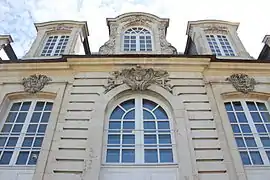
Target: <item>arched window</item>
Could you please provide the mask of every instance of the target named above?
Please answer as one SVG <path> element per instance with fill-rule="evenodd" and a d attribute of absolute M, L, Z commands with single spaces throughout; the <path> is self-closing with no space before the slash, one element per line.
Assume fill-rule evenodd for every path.
<path fill-rule="evenodd" d="M 51 111 L 52 109 L 53 103 L 48 101 L 40 100 L 26 100 L 22 101 L 17 101 L 12 103 L 5 117 L 3 117 L 0 127 L 0 166 L 3 165 L 19 166 L 24 165 L 30 166 L 36 164 L 42 144 Z"/>
<path fill-rule="evenodd" d="M 262 101 L 256 101 L 246 100 L 248 101 L 240 100 L 236 100 L 229 102 L 225 102 L 225 106 L 238 148 L 242 161 L 244 165 L 270 165 L 270 119 L 269 110 L 266 103 Z"/>
<path fill-rule="evenodd" d="M 124 36 L 124 44 L 123 42 L 124 47 L 124 51 L 152 51 L 152 36 L 150 32 L 150 31 L 140 27 L 134 27 L 125 31 Z"/>
<path fill-rule="evenodd" d="M 140 97 L 126 100 L 115 107 L 109 117 L 109 122 L 107 130 L 106 128 L 107 134 L 106 163 L 133 163 L 137 164 L 148 163 L 174 163 L 173 152 L 173 147 L 172 136 L 169 117 L 163 108 L 158 104 L 150 100 Z"/>

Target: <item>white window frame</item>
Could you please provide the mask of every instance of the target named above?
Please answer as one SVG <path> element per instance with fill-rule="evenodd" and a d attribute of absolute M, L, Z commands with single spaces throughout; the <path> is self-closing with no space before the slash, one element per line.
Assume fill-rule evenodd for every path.
<path fill-rule="evenodd" d="M 232 57 L 236 56 L 236 53 L 227 35 L 221 34 L 214 34 L 208 33 L 210 34 L 206 34 L 206 40 L 209 48 L 211 52 L 212 53 L 218 56 L 233 56 Z M 218 36 L 222 36 L 221 37 L 224 43 L 224 39 L 226 39 L 227 40 L 229 44 L 229 46 L 233 52 L 229 52 L 228 47 L 227 47 L 228 45 L 225 45 L 226 47 L 226 50 L 228 50 L 228 54 L 226 55 L 226 54 L 218 37 Z M 209 42 L 211 42 L 213 47 L 215 42 L 218 47 L 219 52 L 220 50 L 220 54 L 218 54 L 218 51 L 217 53 L 215 46 L 213 49 L 216 51 L 214 52 L 213 52 Z M 209 40 L 211 41 L 209 41 L 207 36 L 210 36 L 210 39 L 212 35 L 213 36 L 215 40 L 216 41 Z"/>
<path fill-rule="evenodd" d="M 108 166 L 114 165 L 119 166 L 132 165 L 136 166 L 153 165 L 174 165 L 177 163 L 177 159 L 176 142 L 174 132 L 173 120 L 169 110 L 166 104 L 165 104 L 161 101 L 160 100 L 147 95 L 140 95 L 136 94 L 138 95 L 132 95 L 118 99 L 110 109 L 109 113 L 107 115 L 106 120 L 107 118 L 107 123 L 105 124 L 104 133 L 105 135 L 103 140 L 104 142 L 103 157 L 102 159 L 103 165 L 110 165 Z M 136 118 L 135 120 L 135 128 L 134 132 L 135 136 L 135 161 L 134 163 L 120 163 L 122 162 L 114 163 L 106 162 L 107 148 L 108 133 L 109 127 L 109 122 L 110 116 L 114 109 L 123 102 L 124 102 L 131 99 L 135 99 L 135 109 L 140 109 L 141 112 L 143 110 L 142 105 L 142 99 L 146 99 L 154 102 L 160 106 L 166 113 L 167 114 L 170 128 L 171 142 L 171 146 L 173 157 L 173 162 L 168 163 L 156 162 L 158 163 L 145 163 L 144 160 L 144 133 L 143 132 L 135 131 L 139 129 L 136 128 L 143 130 L 143 121 L 139 122 L 141 123 L 136 123 L 137 122 L 143 118 L 141 116 L 141 119 Z M 139 99 L 141 103 L 136 103 L 136 99 Z M 138 144 L 143 146 L 140 148 L 136 147 Z M 135 110 L 135 115 L 136 117 L 136 112 L 138 118 L 138 111 Z M 159 152 L 158 154 L 158 160 L 159 162 Z M 156 133 L 157 136 L 160 133 Z M 136 152 L 141 152 L 139 153 L 136 154 Z M 136 138 L 136 137 L 140 137 L 141 138 Z M 154 148 L 158 149 L 157 147 Z"/>
<path fill-rule="evenodd" d="M 67 46 L 70 39 L 70 35 L 68 34 L 50 34 L 52 35 L 48 35 L 48 36 L 44 42 L 40 55 L 43 56 L 59 56 L 65 52 Z M 52 40 L 56 37 L 57 37 L 57 38 L 54 45 L 52 49 L 50 49 L 52 41 L 50 42 L 50 45 L 49 43 L 48 48 L 46 48 L 46 44 L 48 43 L 50 37 L 52 37 Z M 60 40 L 63 39 L 63 41 L 61 45 L 60 44 Z M 47 51 L 51 50 L 51 52 L 50 53 Z M 59 52 L 56 53 L 57 49 L 58 51 L 59 49 Z M 66 40 L 66 44 L 64 46 L 64 44 Z M 60 48 L 58 49 L 56 48 L 58 47 L 60 46 Z M 64 37 L 64 38 L 61 37 L 65 36 Z M 60 52 L 62 51 L 63 49 L 63 52 Z"/>
<path fill-rule="evenodd" d="M 147 28 L 138 26 L 139 27 L 130 27 L 123 32 L 122 39 L 122 51 L 125 52 L 153 52 L 154 47 L 153 38 L 153 33 L 148 29 Z M 131 51 L 131 45 L 130 41 L 129 44 L 128 42 L 129 48 L 128 50 L 125 50 L 125 36 L 129 36 L 129 37 L 133 36 L 137 37 L 135 39 L 136 43 L 136 47 L 135 51 Z M 135 28 L 143 28 L 141 29 L 145 30 L 149 32 L 149 34 L 136 33 L 132 34 L 133 33 L 127 33 L 128 30 L 133 29 Z M 144 37 L 145 39 L 145 50 L 142 51 L 140 45 L 140 37 Z M 146 39 L 147 36 L 150 36 L 151 44 L 151 50 L 147 50 L 147 46 Z"/>
<path fill-rule="evenodd" d="M 54 106 L 54 101 L 49 99 L 18 99 L 20 100 L 15 100 L 10 102 L 9 104 L 6 112 L 4 112 L 4 117 L 0 123 L 0 131 L 1 133 L 3 126 L 4 128 L 5 123 L 13 105 L 15 103 L 31 102 L 31 104 L 29 110 L 23 112 L 27 112 L 27 115 L 23 124 L 20 135 L 15 136 L 19 138 L 18 139 L 16 143 L 16 147 L 9 151 L 13 151 L 13 155 L 11 157 L 10 162 L 7 166 L 7 164 L 0 164 L 0 167 L 9 166 L 14 166 L 19 167 L 23 166 L 28 167 L 34 167 L 37 165 L 35 164 L 30 165 L 26 164 L 16 164 L 16 162 L 19 156 L 20 151 L 24 149 L 17 147 L 17 145 L 22 145 L 23 141 L 24 141 L 24 137 L 41 137 L 41 135 L 38 135 L 36 134 L 28 136 L 22 133 L 22 132 L 26 132 L 31 120 L 31 118 L 34 112 L 37 112 L 33 110 L 36 106 L 37 102 L 43 102 L 48 103 L 46 102 L 53 103 Z M 33 152 L 31 151 L 39 151 L 39 156 L 42 148 L 43 143 L 42 142 L 42 144 L 41 147 L 34 150 L 31 149 L 27 151 Z M 44 143 L 45 135 L 46 137 L 46 132 L 48 129 L 48 125 L 50 121 L 50 119 L 49 117 L 47 124 L 47 126 L 45 132 L 43 136 L 43 141 Z M 3 135 L 9 137 L 12 135 L 8 134 L 10 135 Z M 44 111 L 45 110 L 40 111 L 43 113 Z M 50 112 L 52 113 L 52 109 Z M 32 144 L 34 143 L 33 141 Z"/>
<path fill-rule="evenodd" d="M 237 136 L 234 132 L 234 138 L 236 142 L 236 137 L 243 137 L 241 138 L 249 137 L 253 137 L 257 145 L 257 147 L 251 148 L 250 149 L 246 148 L 236 147 L 238 148 L 239 156 L 241 151 L 250 152 L 254 151 L 258 151 L 260 154 L 263 164 L 253 164 L 251 160 L 251 164 L 245 164 L 243 163 L 244 166 L 268 166 L 270 165 L 270 161 L 267 156 L 266 151 L 269 151 L 270 153 L 270 147 L 264 147 L 260 138 L 260 137 L 264 137 L 267 135 L 260 135 L 257 130 L 255 125 L 256 123 L 254 122 L 250 112 L 254 112 L 248 109 L 248 106 L 246 102 L 254 102 L 257 108 L 256 102 L 263 103 L 266 107 L 269 113 L 270 113 L 270 107 L 268 102 L 266 101 L 257 100 L 251 99 L 234 99 L 232 100 L 228 100 L 224 102 L 224 107 L 225 105 L 225 103 L 240 102 L 243 109 L 244 110 L 239 112 L 242 112 L 244 112 L 245 115 L 248 123 L 251 130 L 252 134 L 246 135 L 249 133 L 242 133 Z M 233 109 L 233 111 L 228 111 L 230 112 L 234 112 L 235 115 L 236 116 L 235 112 L 238 112 L 234 110 L 234 106 Z M 239 125 L 241 123 L 232 123 L 230 122 L 231 125 L 233 124 L 237 124 Z M 262 124 L 266 125 L 264 124 L 266 124 L 262 119 Z M 262 118 L 262 117 L 260 113 L 259 113 L 261 120 Z M 270 137 L 270 131 L 268 134 L 268 137 Z M 257 112 L 261 112 L 260 110 L 258 111 L 254 111 Z M 228 112 L 226 109 L 224 110 L 227 112 Z M 249 157 L 251 159 L 250 154 Z M 229 119 L 229 116 L 228 119 L 230 121 Z"/>

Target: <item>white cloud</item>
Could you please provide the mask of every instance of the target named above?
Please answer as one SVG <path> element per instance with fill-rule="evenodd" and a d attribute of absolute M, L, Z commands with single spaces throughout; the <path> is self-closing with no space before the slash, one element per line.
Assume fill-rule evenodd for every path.
<path fill-rule="evenodd" d="M 130 11 L 140 11 L 152 13 L 161 17 L 170 18 L 170 26 L 168 30 L 167 39 L 177 48 L 179 52 L 183 52 L 187 38 L 185 34 L 187 22 L 192 20 L 209 19 L 217 19 L 240 22 L 240 26 L 238 32 L 241 39 L 248 52 L 253 56 L 257 57 L 262 47 L 262 40 L 265 34 L 269 33 L 270 29 L 270 23 L 268 23 L 268 9 L 270 2 L 263 0 L 259 0 L 246 2 L 233 0 L 228 0 L 223 2 L 219 2 L 215 0 L 206 0 L 202 1 L 196 0 L 183 1 L 177 0 L 90 0 L 21 0 L 19 1 L 9 0 L 0 1 L 0 34 L 11 34 L 15 42 L 13 46 L 18 56 L 22 56 L 29 48 L 35 36 L 35 29 L 33 23 L 45 21 L 62 19 L 87 20 L 90 33 L 89 42 L 90 40 L 90 47 L 93 52 L 98 50 L 101 45 L 108 39 L 108 31 L 106 21 L 106 17 L 114 17 Z"/>

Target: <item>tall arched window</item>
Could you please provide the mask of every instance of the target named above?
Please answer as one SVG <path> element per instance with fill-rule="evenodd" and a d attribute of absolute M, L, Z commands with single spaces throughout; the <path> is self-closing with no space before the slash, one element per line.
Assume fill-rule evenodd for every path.
<path fill-rule="evenodd" d="M 0 126 L 0 165 L 20 166 L 25 165 L 30 166 L 36 164 L 42 144 L 43 140 L 52 108 L 53 104 L 52 102 L 41 100 L 25 100 L 23 101 L 17 101 L 12 103 L 6 115 L 2 120 Z"/>
<path fill-rule="evenodd" d="M 133 163 L 137 164 L 148 163 L 174 163 L 173 152 L 173 147 L 172 136 L 169 117 L 163 108 L 157 103 L 142 97 L 135 97 L 137 98 L 129 99 L 117 105 L 109 116 L 109 122 L 107 130 L 106 163 Z"/>
<path fill-rule="evenodd" d="M 240 100 L 237 100 L 229 102 L 225 102 L 225 106 L 238 148 L 242 161 L 244 165 L 270 165 L 270 116 L 268 108 L 266 103 L 262 101 L 256 101 L 246 100 L 248 101 Z"/>
<path fill-rule="evenodd" d="M 123 50 L 126 51 L 152 51 L 152 36 L 150 32 L 150 31 L 140 27 L 134 27 L 125 31 L 123 40 L 124 38 L 123 46 L 124 44 Z"/>

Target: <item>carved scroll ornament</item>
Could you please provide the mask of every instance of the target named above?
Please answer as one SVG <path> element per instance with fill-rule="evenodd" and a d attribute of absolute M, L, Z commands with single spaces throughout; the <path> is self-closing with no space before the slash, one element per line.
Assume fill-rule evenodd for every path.
<path fill-rule="evenodd" d="M 105 92 L 107 92 L 116 87 L 122 84 L 124 84 L 128 85 L 131 89 L 132 90 L 141 90 L 139 91 L 146 90 L 150 85 L 154 84 L 158 85 L 162 87 L 170 92 L 172 92 L 172 88 L 171 87 L 169 83 L 168 85 L 169 79 L 169 75 L 167 71 L 161 70 L 155 70 L 151 68 L 144 69 L 139 66 L 135 67 L 137 68 L 124 69 L 120 71 L 116 71 L 112 73 L 112 77 L 108 78 L 108 83 L 105 87 Z"/>
<path fill-rule="evenodd" d="M 24 86 L 24 90 L 27 92 L 32 93 L 36 93 L 42 90 L 46 84 L 50 83 L 48 82 L 53 80 L 51 78 L 46 76 L 47 75 L 43 75 L 39 74 L 41 75 L 33 74 L 35 75 L 30 75 L 29 77 L 25 78 L 22 79 L 22 85 Z"/>
<path fill-rule="evenodd" d="M 248 75 L 240 73 L 236 74 L 232 74 L 230 77 L 226 78 L 226 81 L 230 81 L 235 89 L 238 91 L 243 93 L 246 94 L 253 91 L 255 87 L 256 83 L 256 82 L 254 78 L 250 78 Z"/>

